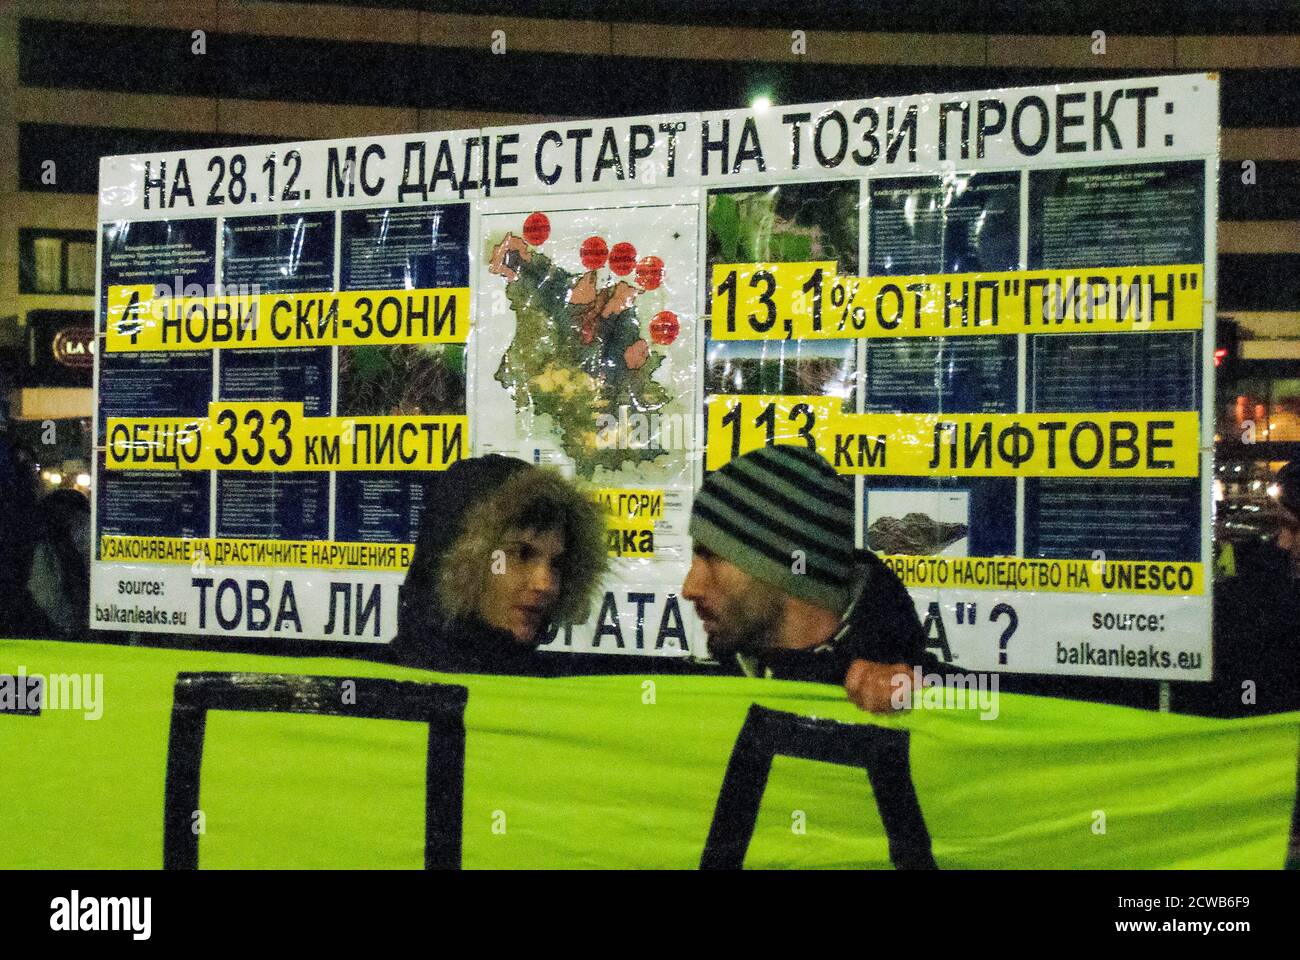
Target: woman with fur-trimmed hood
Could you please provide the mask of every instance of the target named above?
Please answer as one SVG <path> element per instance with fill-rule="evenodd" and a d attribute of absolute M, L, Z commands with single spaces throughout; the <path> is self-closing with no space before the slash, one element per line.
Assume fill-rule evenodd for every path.
<path fill-rule="evenodd" d="M 458 462 L 432 480 L 426 490 L 422 520 L 414 558 L 399 594 L 398 634 L 390 649 L 397 659 L 410 665 L 449 672 L 546 674 L 545 659 L 536 651 L 551 625 L 584 621 L 588 615 L 590 598 L 606 565 L 604 525 L 599 507 L 559 473 L 509 457 L 490 455 Z"/>

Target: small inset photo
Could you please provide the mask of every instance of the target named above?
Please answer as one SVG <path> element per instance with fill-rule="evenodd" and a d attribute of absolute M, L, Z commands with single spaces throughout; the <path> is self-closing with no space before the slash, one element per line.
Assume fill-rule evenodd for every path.
<path fill-rule="evenodd" d="M 969 491 L 939 491 L 920 489 L 872 490 L 867 498 L 867 516 L 866 545 L 875 552 L 888 555 L 933 555 L 961 557 L 969 556 Z"/>

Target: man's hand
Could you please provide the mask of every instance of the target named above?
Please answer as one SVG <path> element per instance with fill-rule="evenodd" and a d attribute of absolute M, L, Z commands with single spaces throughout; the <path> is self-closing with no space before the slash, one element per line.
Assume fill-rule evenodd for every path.
<path fill-rule="evenodd" d="M 887 713 L 910 707 L 912 700 L 912 668 L 905 664 L 885 664 L 858 658 L 851 663 L 847 672 L 844 685 L 848 698 L 862 710 L 877 713 Z"/>

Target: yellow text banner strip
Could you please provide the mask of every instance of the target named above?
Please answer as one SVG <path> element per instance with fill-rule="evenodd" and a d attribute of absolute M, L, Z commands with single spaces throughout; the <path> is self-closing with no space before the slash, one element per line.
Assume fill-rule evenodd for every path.
<path fill-rule="evenodd" d="M 654 558 L 655 522 L 664 520 L 664 498 L 662 489 L 644 488 L 595 488 L 590 493 L 605 514 L 607 552 L 610 557 L 648 559 Z"/>
<path fill-rule="evenodd" d="M 655 555 L 655 530 L 653 525 L 639 527 L 611 524 L 606 531 L 607 553 L 609 557 L 628 559 L 652 559 Z"/>
<path fill-rule="evenodd" d="M 105 322 L 107 352 L 179 351 L 377 344 L 466 343 L 470 320 L 470 293 L 468 288 L 260 294 L 241 290 L 231 295 L 185 297 L 159 295 L 151 284 L 109 287 Z"/>
<path fill-rule="evenodd" d="M 208 566 L 287 567 L 313 569 L 384 571 L 402 571 L 408 569 L 414 554 L 415 545 L 325 541 L 290 541 L 219 538 L 190 538 L 106 535 L 101 537 L 99 559 L 108 562 L 189 565 L 198 573 Z"/>
<path fill-rule="evenodd" d="M 708 439 L 705 468 L 717 469 L 733 458 L 767 444 L 801 444 L 820 453 L 839 472 L 852 475 L 1082 477 L 1194 477 L 1199 475 L 1199 413 L 1188 411 L 1146 412 L 970 414 L 844 414 L 839 398 L 767 395 L 713 395 L 707 399 Z"/>
<path fill-rule="evenodd" d="M 109 418 L 106 424 L 106 468 L 124 470 L 225 470 L 297 472 L 322 471 L 442 471 L 465 455 L 469 436 L 467 416 L 305 417 L 302 403 L 229 402 L 210 404 L 207 418 Z"/>
<path fill-rule="evenodd" d="M 638 527 L 653 526 L 654 521 L 664 519 L 664 500 L 663 491 L 658 489 L 626 488 L 597 488 L 592 491 L 592 496 L 604 511 L 609 525 L 617 525 Z"/>
<path fill-rule="evenodd" d="M 1202 563 L 999 557 L 961 557 L 894 555 L 880 555 L 882 559 L 908 587 L 934 587 L 1025 592 L 1117 593 L 1168 596 L 1198 596 L 1204 594 L 1204 572 Z"/>
<path fill-rule="evenodd" d="M 872 277 L 837 276 L 833 261 L 715 265 L 712 272 L 710 330 L 715 340 L 788 340 L 960 336 L 1035 333 L 1098 333 L 1194 330 L 1202 328 L 1205 299 L 1203 264 Z"/>

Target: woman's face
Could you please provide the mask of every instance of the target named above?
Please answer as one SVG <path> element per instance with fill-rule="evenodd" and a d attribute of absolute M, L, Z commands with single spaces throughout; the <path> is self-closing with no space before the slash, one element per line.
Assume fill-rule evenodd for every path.
<path fill-rule="evenodd" d="M 532 645 L 543 627 L 549 622 L 560 593 L 561 561 L 566 547 L 562 531 L 554 529 L 548 531 L 516 530 L 508 532 L 500 550 L 493 555 L 487 589 L 484 594 L 479 614 L 486 623 L 510 633 L 518 644 Z"/>

